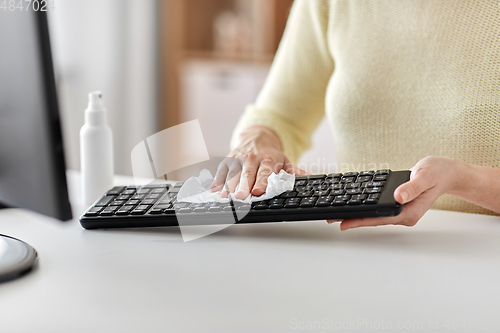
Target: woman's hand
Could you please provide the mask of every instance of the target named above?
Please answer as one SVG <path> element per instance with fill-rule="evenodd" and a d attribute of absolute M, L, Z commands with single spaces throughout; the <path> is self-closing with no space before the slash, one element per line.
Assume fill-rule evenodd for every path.
<path fill-rule="evenodd" d="M 394 197 L 397 202 L 405 205 L 402 211 L 399 215 L 393 217 L 371 218 L 353 219 L 343 220 L 340 226 L 341 230 L 345 230 L 360 227 L 386 225 L 391 224 L 395 225 L 414 226 L 440 196 L 446 193 L 451 194 L 460 193 L 466 182 L 467 167 L 471 167 L 463 162 L 447 158 L 437 157 L 426 157 L 418 162 L 411 170 L 410 181 L 399 186 L 394 193 Z M 330 223 L 334 221 L 327 221 Z"/>
<path fill-rule="evenodd" d="M 266 190 L 268 177 L 274 172 L 277 173 L 282 169 L 289 173 L 294 173 L 297 175 L 305 175 L 306 172 L 294 166 L 283 153 L 280 140 L 276 134 L 269 128 L 262 126 L 256 126 L 248 129 L 241 133 L 237 140 L 235 149 L 229 154 L 227 159 L 220 163 L 213 183 L 211 189 L 214 192 L 222 190 L 221 197 L 227 197 L 230 192 L 235 192 L 236 199 L 245 199 L 250 193 L 256 196 L 262 195 Z"/>

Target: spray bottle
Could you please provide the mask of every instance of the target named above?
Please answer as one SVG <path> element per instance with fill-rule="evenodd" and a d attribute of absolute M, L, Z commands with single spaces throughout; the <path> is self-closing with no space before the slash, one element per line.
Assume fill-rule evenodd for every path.
<path fill-rule="evenodd" d="M 109 190 L 113 187 L 113 174 L 114 170 L 113 155 L 113 147 L 112 132 L 107 123 L 107 112 L 104 106 L 102 95 L 103 94 L 99 91 L 89 93 L 89 101 L 87 109 L 85 111 L 85 123 L 80 132 L 81 175 L 82 183 L 82 193 L 83 203 L 88 206 L 92 204 Z"/>

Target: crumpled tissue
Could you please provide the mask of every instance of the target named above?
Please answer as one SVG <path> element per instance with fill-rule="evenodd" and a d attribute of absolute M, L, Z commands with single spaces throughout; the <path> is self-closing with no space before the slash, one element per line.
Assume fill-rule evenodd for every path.
<path fill-rule="evenodd" d="M 180 189 L 177 195 L 177 202 L 203 203 L 208 202 L 216 202 L 227 203 L 231 200 L 239 202 L 248 203 L 270 199 L 287 191 L 293 190 L 295 181 L 295 174 L 289 174 L 282 170 L 277 174 L 273 173 L 269 176 L 266 191 L 262 196 L 254 196 L 251 194 L 243 200 L 235 198 L 233 193 L 228 194 L 230 198 L 221 198 L 221 191 L 215 192 L 211 192 L 210 187 L 214 178 L 208 169 L 203 169 L 200 173 L 198 177 L 192 177 L 185 181 L 183 185 Z"/>

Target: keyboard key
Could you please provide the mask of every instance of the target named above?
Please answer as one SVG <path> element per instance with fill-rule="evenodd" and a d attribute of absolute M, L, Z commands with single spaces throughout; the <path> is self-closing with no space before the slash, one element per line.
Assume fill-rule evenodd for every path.
<path fill-rule="evenodd" d="M 249 211 L 251 208 L 251 204 L 244 203 L 240 203 L 236 202 L 234 206 L 236 210 L 241 211 Z"/>
<path fill-rule="evenodd" d="M 255 203 L 254 202 L 253 209 L 260 210 L 266 209 L 268 208 L 268 204 L 267 200 L 263 201 L 262 201 Z"/>
<path fill-rule="evenodd" d="M 136 205 L 140 203 L 140 200 L 129 200 L 125 203 L 128 205 Z"/>
<path fill-rule="evenodd" d="M 346 204 L 346 202 L 347 201 L 343 200 L 334 199 L 331 204 L 333 206 L 342 206 Z"/>
<path fill-rule="evenodd" d="M 313 189 L 313 186 L 311 185 L 307 185 L 305 186 L 298 186 L 295 190 L 298 192 L 302 192 L 309 191 Z"/>
<path fill-rule="evenodd" d="M 115 196 L 105 196 L 101 198 L 95 205 L 97 207 L 107 206 L 110 202 L 116 198 Z"/>
<path fill-rule="evenodd" d="M 169 193 L 178 193 L 180 189 L 180 187 L 173 187 L 175 188 L 171 188 L 168 192 Z"/>
<path fill-rule="evenodd" d="M 200 207 L 195 207 L 193 210 L 193 212 L 197 213 L 206 212 L 208 209 L 208 207 L 204 206 Z"/>
<path fill-rule="evenodd" d="M 159 202 L 160 203 L 172 203 L 174 201 L 173 198 L 172 198 L 167 195 L 168 196 L 164 196 Z"/>
<path fill-rule="evenodd" d="M 377 182 L 368 182 L 366 183 L 366 187 L 382 187 L 384 186 L 386 182 L 384 181 L 381 181 Z"/>
<path fill-rule="evenodd" d="M 358 176 L 357 181 L 356 179 L 356 183 L 361 183 L 368 182 L 372 180 L 372 176 Z"/>
<path fill-rule="evenodd" d="M 123 200 L 115 200 L 113 201 L 108 205 L 111 206 L 121 206 L 125 204 L 127 202 Z"/>
<path fill-rule="evenodd" d="M 362 200 L 356 199 L 352 199 L 348 201 L 347 204 L 350 205 L 358 205 L 362 204 Z"/>
<path fill-rule="evenodd" d="M 381 188 L 374 187 L 372 188 L 366 188 L 364 189 L 364 193 L 368 194 L 377 193 L 381 193 L 383 189 Z"/>
<path fill-rule="evenodd" d="M 343 195 L 341 196 L 336 196 L 334 200 L 338 200 L 347 201 L 352 197 L 349 195 Z"/>
<path fill-rule="evenodd" d="M 143 194 L 138 194 L 134 195 L 130 198 L 133 200 L 140 200 L 144 199 L 145 195 Z"/>
<path fill-rule="evenodd" d="M 330 173 L 332 174 L 328 174 L 327 177 L 328 178 L 340 178 L 344 175 L 341 173 Z"/>
<path fill-rule="evenodd" d="M 315 180 L 310 180 L 308 183 L 308 185 L 319 185 L 323 183 L 323 179 L 313 179 Z"/>
<path fill-rule="evenodd" d="M 380 193 L 372 193 L 374 194 L 369 194 L 367 199 L 363 202 L 366 204 L 376 204 L 378 201 L 381 195 Z"/>
<path fill-rule="evenodd" d="M 121 193 L 125 188 L 124 186 L 119 186 L 121 187 L 115 187 L 111 189 L 111 190 L 106 193 L 106 195 L 117 195 Z"/>
<path fill-rule="evenodd" d="M 324 184 L 328 185 L 338 183 L 340 182 L 340 178 L 328 178 L 324 180 L 323 183 Z"/>
<path fill-rule="evenodd" d="M 349 189 L 358 188 L 362 185 L 359 183 L 348 183 L 345 185 L 345 189 Z"/>
<path fill-rule="evenodd" d="M 299 206 L 300 202 L 303 199 L 295 197 L 297 198 L 290 198 L 285 200 L 285 204 L 284 207 L 289 208 L 295 208 Z"/>
<path fill-rule="evenodd" d="M 295 181 L 295 187 L 299 186 L 303 186 L 307 184 L 307 180 L 298 180 L 300 181 Z"/>
<path fill-rule="evenodd" d="M 355 189 L 349 189 L 345 191 L 345 194 L 354 195 L 354 194 L 358 194 L 362 193 L 362 189 L 358 188 L 353 188 Z"/>
<path fill-rule="evenodd" d="M 375 173 L 376 172 L 372 170 L 370 171 L 364 171 L 359 173 L 359 176 L 373 176 Z"/>
<path fill-rule="evenodd" d="M 114 206 L 109 206 L 105 208 L 100 212 L 101 217 L 102 216 L 109 216 L 114 215 L 115 211 L 120 207 Z"/>
<path fill-rule="evenodd" d="M 208 211 L 211 212 L 218 212 L 222 211 L 222 207 L 220 206 L 210 206 L 212 207 L 208 207 Z"/>
<path fill-rule="evenodd" d="M 194 211 L 190 208 L 182 208 L 178 210 L 175 212 L 183 214 L 188 213 L 190 213 Z"/>
<path fill-rule="evenodd" d="M 146 188 L 142 188 L 138 190 L 137 193 L 138 194 L 147 194 L 152 190 L 147 188 Z"/>
<path fill-rule="evenodd" d="M 164 209 L 163 211 L 163 214 L 172 214 L 170 215 L 176 214 L 176 211 L 172 208 L 168 209 Z"/>
<path fill-rule="evenodd" d="M 178 202 L 180 203 L 175 203 L 174 205 L 174 209 L 180 209 L 189 207 L 191 204 L 192 203 L 182 202 Z"/>
<path fill-rule="evenodd" d="M 330 191 L 330 195 L 335 196 L 337 196 L 345 194 L 345 190 L 343 189 L 339 189 L 337 190 L 332 190 Z"/>
<path fill-rule="evenodd" d="M 312 195 L 312 191 L 304 191 L 302 192 L 298 192 L 297 197 L 310 197 Z"/>
<path fill-rule="evenodd" d="M 313 207 L 315 205 L 317 198 L 315 197 L 310 197 L 308 198 L 303 198 L 300 203 L 299 206 L 300 207 Z"/>
<path fill-rule="evenodd" d="M 272 209 L 279 209 L 284 207 L 284 204 L 282 203 L 273 203 L 269 205 L 269 208 Z"/>
<path fill-rule="evenodd" d="M 92 207 L 94 208 L 90 208 L 86 213 L 85 216 L 95 216 L 99 215 L 100 211 L 103 210 L 103 207 Z"/>
<path fill-rule="evenodd" d="M 346 177 L 357 177 L 358 175 L 358 173 L 356 172 L 346 172 L 348 173 L 344 173 L 343 175 L 344 179 Z"/>
<path fill-rule="evenodd" d="M 332 196 L 326 196 L 324 197 L 319 197 L 316 203 L 317 208 L 318 207 L 329 206 L 333 200 L 335 198 Z"/>
<path fill-rule="evenodd" d="M 142 186 L 141 188 L 158 189 L 165 189 L 169 187 L 171 185 L 167 184 L 163 183 L 164 184 L 151 184 Z"/>
<path fill-rule="evenodd" d="M 155 203 L 156 199 L 146 199 L 142 201 L 141 204 L 147 205 L 151 205 Z"/>
<path fill-rule="evenodd" d="M 129 215 L 129 214 L 134 207 L 135 206 L 129 205 L 124 205 L 126 206 L 122 206 L 119 210 L 117 210 L 115 214 L 118 215 Z"/>
<path fill-rule="evenodd" d="M 161 214 L 163 213 L 163 209 L 159 208 L 152 208 L 149 212 L 149 214 L 153 214 L 158 215 L 156 214 Z"/>
<path fill-rule="evenodd" d="M 279 196 L 282 198 L 290 198 L 295 197 L 297 196 L 297 192 L 295 191 L 287 191 L 283 193 Z"/>
<path fill-rule="evenodd" d="M 145 197 L 147 199 L 155 199 L 159 198 L 160 194 L 150 194 Z"/>
<path fill-rule="evenodd" d="M 334 184 L 330 185 L 329 189 L 332 190 L 339 190 L 344 189 L 344 184 L 336 183 L 338 184 Z"/>
<path fill-rule="evenodd" d="M 328 190 L 324 190 L 322 191 L 315 191 L 313 192 L 313 196 L 319 197 L 322 196 L 328 196 L 330 191 Z"/>
<path fill-rule="evenodd" d="M 384 170 L 379 170 L 375 172 L 375 175 L 387 175 L 391 172 L 390 171 L 389 169 L 382 169 Z"/>
<path fill-rule="evenodd" d="M 358 195 L 353 195 L 351 198 L 351 200 L 364 200 L 366 199 L 368 195 L 366 194 L 356 194 Z"/>
<path fill-rule="evenodd" d="M 329 188 L 329 185 L 327 184 L 322 184 L 318 185 L 314 185 L 312 189 L 316 191 L 325 190 Z"/>
<path fill-rule="evenodd" d="M 343 183 L 350 183 L 355 181 L 356 177 L 344 177 L 342 178 L 341 178 L 340 182 Z"/>
<path fill-rule="evenodd" d="M 171 204 L 158 204 L 154 206 L 154 208 L 163 209 L 169 209 L 173 208 L 173 205 Z"/>
<path fill-rule="evenodd" d="M 387 179 L 387 175 L 376 175 L 373 177 L 373 181 L 385 181 Z"/>
<path fill-rule="evenodd" d="M 142 215 L 146 213 L 150 206 L 148 205 L 139 205 L 133 210 L 132 210 L 131 214 L 134 215 Z"/>
<path fill-rule="evenodd" d="M 319 175 L 315 175 L 297 176 L 295 177 L 296 181 L 299 180 L 308 180 L 319 179 L 323 179 L 327 176 L 323 174 L 317 174 Z"/>
<path fill-rule="evenodd" d="M 136 193 L 136 190 L 126 190 L 121 193 L 123 195 L 132 195 Z"/>
<path fill-rule="evenodd" d="M 156 189 L 152 189 L 151 193 L 154 194 L 161 194 L 165 192 L 166 190 L 166 188 L 154 188 Z"/>
<path fill-rule="evenodd" d="M 281 204 L 285 202 L 285 199 L 280 198 L 277 198 L 269 200 L 269 204 Z"/>

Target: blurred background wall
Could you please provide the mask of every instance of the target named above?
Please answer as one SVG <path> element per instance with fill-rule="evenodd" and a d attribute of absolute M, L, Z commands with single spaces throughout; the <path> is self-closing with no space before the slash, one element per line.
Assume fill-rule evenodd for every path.
<path fill-rule="evenodd" d="M 49 16 L 56 74 L 62 118 L 68 168 L 79 169 L 79 131 L 84 121 L 84 110 L 87 105 L 88 93 L 95 90 L 102 90 L 109 116 L 108 120 L 114 135 L 115 173 L 120 174 L 131 174 L 130 152 L 139 141 L 154 133 L 159 129 L 158 88 L 159 77 L 158 70 L 158 3 L 153 0 L 65 0 L 55 1 L 56 9 L 49 12 Z"/>
<path fill-rule="evenodd" d="M 137 143 L 160 130 L 194 119 L 199 119 L 210 156 L 225 156 L 229 151 L 229 140 L 233 128 L 246 105 L 254 101 L 265 79 L 285 26 L 292 0 L 65 0 L 56 2 L 56 8 L 49 15 L 63 123 L 63 133 L 66 144 L 68 168 L 79 169 L 79 129 L 83 124 L 88 92 L 95 90 L 103 91 L 115 142 L 115 173 L 131 175 L 130 152 Z M 315 173 L 330 171 L 336 160 L 329 128 L 325 120 L 315 134 L 313 148 L 302 157 L 300 164 Z"/>

